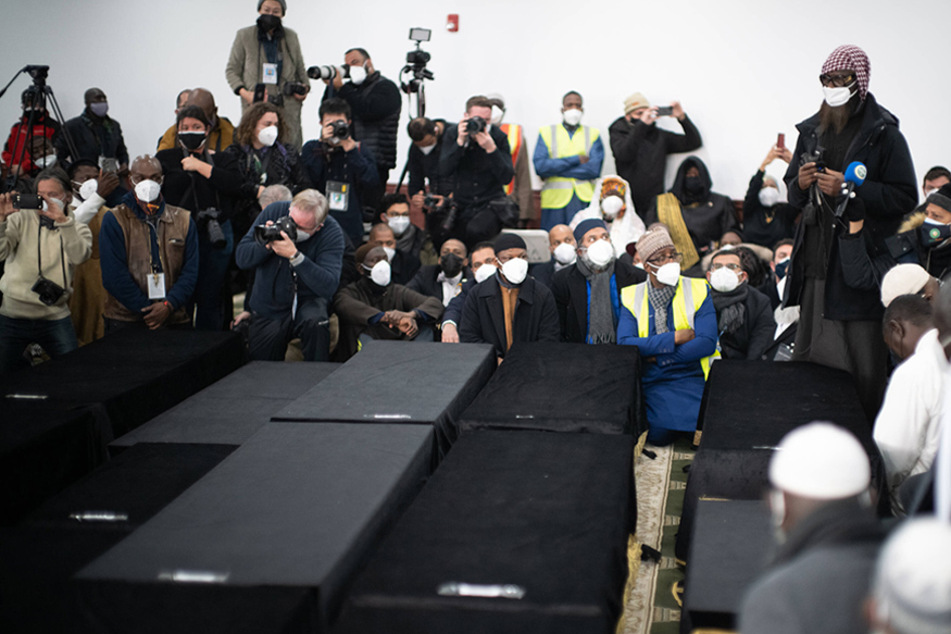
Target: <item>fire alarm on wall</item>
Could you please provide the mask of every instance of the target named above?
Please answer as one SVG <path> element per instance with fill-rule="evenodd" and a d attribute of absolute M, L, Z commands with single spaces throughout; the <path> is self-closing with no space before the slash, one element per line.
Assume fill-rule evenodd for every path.
<path fill-rule="evenodd" d="M 448 14 L 447 19 L 446 28 L 448 32 L 458 32 L 459 28 L 459 14 Z"/>

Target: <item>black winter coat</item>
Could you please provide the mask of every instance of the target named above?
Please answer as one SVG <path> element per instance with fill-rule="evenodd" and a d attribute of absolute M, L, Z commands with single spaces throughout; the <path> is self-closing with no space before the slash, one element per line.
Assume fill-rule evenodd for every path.
<path fill-rule="evenodd" d="M 585 343 L 588 325 L 588 291 L 586 279 L 574 264 L 555 273 L 552 283 L 552 290 L 557 308 L 561 331 L 561 340 L 566 342 Z M 645 271 L 623 261 L 616 261 L 614 270 L 619 304 L 621 291 L 625 287 L 641 283 L 648 279 Z"/>
<path fill-rule="evenodd" d="M 499 279 L 497 275 L 473 287 L 467 295 L 459 330 L 460 343 L 490 343 L 494 345 L 498 356 L 504 357 L 506 353 L 506 344 L 504 312 Z M 513 330 L 513 346 L 515 342 L 559 341 L 559 329 L 557 312 L 551 291 L 528 276 L 521 285 L 517 300 Z"/>
<path fill-rule="evenodd" d="M 399 117 L 402 105 L 401 95 L 394 82 L 382 76 L 379 71 L 375 71 L 359 86 L 347 81 L 337 92 L 331 83 L 325 90 L 322 101 L 332 97 L 342 98 L 350 105 L 352 112 L 352 137 L 361 143 L 363 149 L 370 154 L 378 168 L 391 169 L 396 165 L 397 138 L 399 130 Z"/>
<path fill-rule="evenodd" d="M 755 360 L 760 360 L 773 341 L 776 325 L 771 304 L 768 297 L 754 288 L 747 285 L 748 291 L 745 301 L 745 318 L 741 327 L 731 333 L 719 332 L 719 339 L 722 357 L 726 359 Z M 716 291 L 714 291 L 714 304 L 717 304 Z"/>
<path fill-rule="evenodd" d="M 780 202 L 770 208 L 763 206 L 759 199 L 759 193 L 762 189 L 765 173 L 759 170 L 751 179 L 743 205 L 743 241 L 773 249 L 780 240 L 793 238 L 795 231 L 794 221 L 800 210 L 785 202 Z"/>

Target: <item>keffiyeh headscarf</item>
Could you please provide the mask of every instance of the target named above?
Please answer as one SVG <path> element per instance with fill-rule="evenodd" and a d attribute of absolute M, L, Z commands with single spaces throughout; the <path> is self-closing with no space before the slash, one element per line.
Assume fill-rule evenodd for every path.
<path fill-rule="evenodd" d="M 835 49 L 829 56 L 822 67 L 821 74 L 826 74 L 837 71 L 850 70 L 855 72 L 860 98 L 863 102 L 868 92 L 870 73 L 870 64 L 867 54 L 860 48 L 853 45 L 844 45 Z"/>

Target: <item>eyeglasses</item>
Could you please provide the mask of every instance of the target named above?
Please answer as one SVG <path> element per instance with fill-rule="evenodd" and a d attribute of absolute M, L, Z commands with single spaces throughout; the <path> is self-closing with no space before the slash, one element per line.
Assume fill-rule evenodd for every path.
<path fill-rule="evenodd" d="M 655 256 L 647 260 L 648 263 L 654 266 L 660 266 L 669 261 L 676 262 L 682 262 L 682 254 L 678 252 L 673 253 L 668 253 Z"/>
<path fill-rule="evenodd" d="M 738 273 L 742 271 L 742 266 L 738 264 L 734 263 L 715 263 L 710 266 L 710 270 L 714 271 L 718 270 L 722 268 L 726 268 L 730 270 Z"/>
<path fill-rule="evenodd" d="M 823 86 L 832 87 L 843 87 L 848 85 L 856 78 L 853 72 L 847 72 L 843 73 L 833 73 L 823 74 L 818 77 Z"/>

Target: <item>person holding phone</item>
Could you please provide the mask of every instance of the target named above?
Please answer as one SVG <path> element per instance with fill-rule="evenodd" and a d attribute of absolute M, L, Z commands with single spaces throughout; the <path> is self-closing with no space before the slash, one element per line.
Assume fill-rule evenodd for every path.
<path fill-rule="evenodd" d="M 772 147 L 751 179 L 743 205 L 744 236 L 745 241 L 772 249 L 781 240 L 793 238 L 795 230 L 794 222 L 800 211 L 788 204 L 785 184 L 780 177 L 767 173 L 768 167 L 779 159 L 787 165 L 792 161 L 792 151 L 777 144 Z"/>
<path fill-rule="evenodd" d="M 664 192 L 667 154 L 695 151 L 703 145 L 699 131 L 683 110 L 680 102 L 675 101 L 666 107 L 652 106 L 642 93 L 636 92 L 624 100 L 624 115 L 613 122 L 609 128 L 610 143 L 618 174 L 631 184 L 635 209 L 643 217 L 655 197 Z M 656 126 L 657 118 L 666 116 L 675 118 L 683 129 L 683 134 L 674 133 Z"/>

